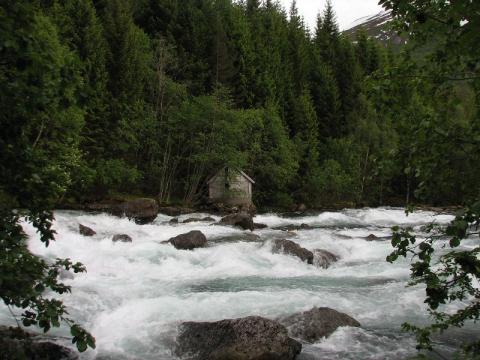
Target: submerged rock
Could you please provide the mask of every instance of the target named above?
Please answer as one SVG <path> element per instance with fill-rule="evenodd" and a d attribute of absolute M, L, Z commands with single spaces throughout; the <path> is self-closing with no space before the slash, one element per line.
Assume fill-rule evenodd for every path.
<path fill-rule="evenodd" d="M 47 340 L 42 336 L 41 338 L 34 334 L 26 332 L 19 328 L 8 327 L 0 326 L 0 348 L 1 350 L 0 359 L 24 359 L 47 360 L 69 360 L 78 359 L 77 354 L 73 351 L 56 343 L 51 340 Z"/>
<path fill-rule="evenodd" d="M 88 227 L 81 224 L 79 224 L 79 231 L 81 235 L 90 237 L 96 235 L 96 232 L 92 229 Z"/>
<path fill-rule="evenodd" d="M 268 225 L 260 223 L 254 223 L 253 226 L 254 224 L 254 229 L 263 229 L 268 228 Z"/>
<path fill-rule="evenodd" d="M 210 239 L 208 240 L 216 243 L 237 242 L 263 242 L 262 238 L 258 235 L 253 233 L 249 233 L 245 232 L 245 233 L 238 234 L 234 234 L 218 237 Z"/>
<path fill-rule="evenodd" d="M 289 337 L 286 328 L 278 322 L 257 316 L 252 316 L 244 318 L 223 320 L 215 322 L 187 322 L 180 325 L 175 352 L 177 356 L 198 360 L 292 360 L 301 352 L 302 346 L 299 342 Z"/>
<path fill-rule="evenodd" d="M 207 244 L 207 239 L 204 234 L 200 231 L 195 230 L 184 234 L 179 235 L 168 240 L 164 243 L 169 243 L 173 245 L 176 249 L 185 250 L 192 250 L 198 248 L 205 247 Z"/>
<path fill-rule="evenodd" d="M 118 216 L 125 216 L 130 219 L 134 219 L 135 222 L 140 225 L 150 223 L 154 221 L 158 214 L 158 205 L 155 199 L 145 198 L 139 198 L 133 200 L 120 203 L 113 206 L 110 211 L 113 215 Z"/>
<path fill-rule="evenodd" d="M 182 223 L 200 222 L 214 222 L 215 220 L 214 218 L 210 217 L 205 217 L 203 218 L 189 218 L 183 221 Z"/>
<path fill-rule="evenodd" d="M 194 209 L 183 207 L 179 207 L 170 206 L 166 207 L 160 207 L 159 210 L 160 213 L 170 216 L 177 216 L 181 215 L 194 213 L 195 211 Z"/>
<path fill-rule="evenodd" d="M 376 235 L 372 234 L 368 235 L 365 239 L 368 241 L 374 241 L 379 239 Z"/>
<path fill-rule="evenodd" d="M 283 226 L 275 227 L 274 230 L 289 231 L 287 232 L 302 230 L 309 230 L 313 229 L 313 227 L 305 223 L 303 223 L 299 225 L 293 224 L 291 224 Z"/>
<path fill-rule="evenodd" d="M 339 327 L 347 326 L 356 327 L 361 327 L 360 323 L 350 316 L 332 309 L 324 307 L 319 308 L 315 307 L 313 309 L 301 313 L 295 314 L 280 320 L 283 325 L 286 326 L 290 335 L 301 340 L 312 343 L 317 341 L 324 337 L 328 337 Z"/>
<path fill-rule="evenodd" d="M 124 234 L 116 234 L 118 235 L 114 235 L 112 239 L 113 242 L 132 242 L 132 238 L 128 235 Z"/>
<path fill-rule="evenodd" d="M 309 264 L 313 264 L 314 254 L 309 250 L 302 247 L 296 243 L 292 241 L 284 239 L 278 239 L 273 241 L 273 245 L 272 250 L 273 253 L 281 253 L 298 257 L 304 262 L 306 262 Z"/>
<path fill-rule="evenodd" d="M 170 219 L 169 223 L 172 224 L 178 224 L 179 222 L 178 218 L 173 218 L 171 219 Z"/>
<path fill-rule="evenodd" d="M 254 229 L 254 225 L 252 216 L 248 214 L 244 213 L 239 213 L 241 214 L 234 214 L 228 215 L 222 218 L 219 223 L 221 225 L 230 225 L 239 227 L 245 230 L 249 230 L 253 231 Z"/>
<path fill-rule="evenodd" d="M 338 257 L 332 253 L 328 251 L 321 249 L 315 249 L 313 252 L 314 257 L 313 260 L 313 265 L 326 269 L 333 263 L 337 261 L 338 261 Z"/>

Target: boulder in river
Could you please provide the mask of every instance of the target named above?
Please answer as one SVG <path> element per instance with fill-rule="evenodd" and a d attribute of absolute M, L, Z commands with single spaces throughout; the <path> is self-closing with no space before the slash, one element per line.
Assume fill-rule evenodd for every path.
<path fill-rule="evenodd" d="M 178 218 L 173 218 L 171 219 L 170 219 L 169 223 L 172 224 L 178 224 L 179 222 Z"/>
<path fill-rule="evenodd" d="M 222 218 L 219 223 L 221 225 L 230 225 L 239 227 L 245 230 L 249 230 L 253 231 L 254 229 L 254 225 L 252 216 L 248 214 L 244 213 L 237 213 L 239 214 L 234 214 L 228 215 Z"/>
<path fill-rule="evenodd" d="M 207 216 L 209 217 L 197 218 L 189 218 L 183 221 L 182 223 L 200 222 L 214 222 L 215 220 L 214 218 Z"/>
<path fill-rule="evenodd" d="M 208 240 L 214 243 L 223 243 L 244 242 L 263 242 L 262 238 L 258 235 L 253 233 L 244 232 L 246 233 L 236 234 L 232 234 L 214 238 Z"/>
<path fill-rule="evenodd" d="M 379 239 L 376 235 L 372 234 L 368 235 L 365 239 L 368 241 L 374 241 Z"/>
<path fill-rule="evenodd" d="M 81 235 L 90 237 L 96 235 L 96 232 L 92 229 L 88 227 L 81 224 L 79 224 L 79 231 Z"/>
<path fill-rule="evenodd" d="M 313 227 L 305 223 L 299 224 L 301 225 L 292 224 L 281 226 L 275 227 L 274 230 L 289 231 L 287 232 L 302 230 L 309 230 L 313 229 Z"/>
<path fill-rule="evenodd" d="M 338 257 L 332 253 L 328 251 L 321 249 L 315 249 L 313 252 L 314 257 L 313 260 L 313 265 L 326 269 L 333 263 L 337 261 L 338 261 Z"/>
<path fill-rule="evenodd" d="M 207 239 L 201 231 L 195 230 L 184 234 L 179 235 L 168 240 L 166 243 L 171 243 L 176 249 L 183 250 L 192 250 L 196 248 L 201 248 L 207 246 Z"/>
<path fill-rule="evenodd" d="M 290 336 L 312 343 L 317 341 L 324 337 L 328 337 L 339 327 L 349 326 L 354 327 L 361 327 L 360 323 L 356 320 L 348 315 L 329 308 L 323 307 L 319 308 L 315 307 L 313 309 L 286 317 L 280 321 L 283 325 L 287 327 Z"/>
<path fill-rule="evenodd" d="M 286 328 L 278 322 L 257 316 L 251 316 L 246 318 L 222 320 L 215 322 L 188 322 L 181 324 L 175 350 L 176 356 L 197 360 L 285 360 L 292 360 L 301 352 L 302 346 L 299 342 L 289 337 Z"/>
<path fill-rule="evenodd" d="M 268 228 L 268 225 L 260 223 L 254 223 L 254 228 L 255 230 L 259 229 L 257 230 Z"/>
<path fill-rule="evenodd" d="M 129 235 L 125 234 L 116 234 L 118 235 L 114 235 L 112 239 L 113 242 L 132 242 L 132 238 Z"/>
<path fill-rule="evenodd" d="M 73 351 L 54 342 L 44 338 L 28 332 L 26 332 L 19 328 L 0 326 L 0 339 L 1 359 L 27 359 L 50 360 L 68 360 L 78 359 L 78 355 Z"/>
<path fill-rule="evenodd" d="M 158 205 L 155 199 L 145 198 L 140 198 L 129 201 L 126 201 L 112 206 L 111 211 L 110 211 L 113 215 L 120 216 L 125 216 L 131 219 L 134 219 L 137 224 L 145 224 L 150 223 L 154 221 L 158 214 Z"/>
<path fill-rule="evenodd" d="M 170 216 L 177 216 L 186 214 L 190 214 L 195 212 L 195 210 L 190 208 L 182 207 L 167 206 L 165 207 L 160 207 L 159 210 L 160 213 Z"/>
<path fill-rule="evenodd" d="M 306 262 L 309 264 L 313 264 L 314 254 L 309 250 L 302 247 L 296 243 L 292 241 L 284 239 L 278 239 L 273 241 L 273 245 L 272 250 L 273 253 L 281 253 L 298 257 L 304 262 Z"/>

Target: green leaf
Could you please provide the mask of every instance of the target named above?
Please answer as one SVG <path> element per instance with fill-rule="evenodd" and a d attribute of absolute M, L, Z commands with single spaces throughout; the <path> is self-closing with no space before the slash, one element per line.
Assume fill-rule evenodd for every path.
<path fill-rule="evenodd" d="M 77 340 L 76 346 L 77 344 L 77 348 L 79 352 L 85 352 L 87 349 L 87 343 L 83 340 L 79 340 L 78 342 Z"/>

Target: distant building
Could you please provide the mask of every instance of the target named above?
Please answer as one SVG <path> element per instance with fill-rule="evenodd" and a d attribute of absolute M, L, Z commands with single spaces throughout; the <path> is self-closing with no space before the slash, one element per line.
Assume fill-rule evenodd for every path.
<path fill-rule="evenodd" d="M 252 203 L 252 185 L 256 182 L 244 172 L 235 168 L 225 167 L 219 171 L 208 181 L 209 191 L 209 200 L 215 203 L 222 203 L 229 206 L 250 206 Z"/>

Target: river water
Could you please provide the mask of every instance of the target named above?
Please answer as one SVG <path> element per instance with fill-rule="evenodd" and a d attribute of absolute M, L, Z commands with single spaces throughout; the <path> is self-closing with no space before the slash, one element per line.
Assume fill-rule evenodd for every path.
<path fill-rule="evenodd" d="M 85 359 L 175 359 L 171 352 L 178 324 L 183 321 L 210 321 L 254 315 L 276 318 L 315 307 L 329 307 L 351 315 L 362 324 L 362 328 L 340 328 L 329 338 L 304 347 L 299 359 L 406 359 L 416 354 L 414 338 L 400 331 L 402 322 L 424 323 L 428 320 L 424 303 L 424 290 L 420 287 L 406 287 L 409 275 L 409 264 L 406 260 L 390 264 L 384 260 L 392 250 L 389 237 L 393 225 L 412 226 L 421 234 L 421 226 L 432 221 L 447 223 L 454 217 L 426 212 L 416 212 L 407 217 L 402 209 L 378 208 L 321 213 L 313 216 L 287 218 L 274 214 L 257 215 L 254 221 L 269 225 L 268 229 L 255 231 L 261 241 L 254 241 L 248 231 L 208 223 L 168 224 L 171 217 L 160 214 L 153 224 L 140 226 L 131 221 L 107 215 L 67 211 L 56 211 L 57 241 L 45 249 L 29 224 L 23 226 L 31 238 L 29 245 L 32 252 L 50 259 L 67 257 L 85 264 L 89 272 L 64 281 L 74 289 L 72 293 L 62 297 L 72 317 L 89 329 L 97 339 L 97 348 L 81 355 Z M 340 260 L 327 270 L 316 268 L 290 256 L 272 254 L 270 240 L 287 237 L 309 249 L 324 249 L 340 256 Z M 192 230 L 200 230 L 206 235 L 210 246 L 192 251 L 181 251 L 160 242 Z M 446 357 L 450 354 L 458 342 L 476 330 L 468 329 L 451 333 L 440 340 L 439 349 Z M 288 233 L 271 227 L 307 223 L 316 228 Z M 78 223 L 94 228 L 98 235 L 90 238 L 78 234 Z M 112 234 L 130 234 L 134 243 L 112 243 Z M 53 332 L 61 342 L 68 344 L 68 329 L 60 328 Z M 0 307 L 0 323 L 13 324 L 12 318 L 4 307 Z M 205 217 L 207 213 L 180 216 L 180 221 L 190 217 Z M 371 233 L 380 238 L 372 242 L 365 240 Z M 465 243 L 465 247 L 473 247 L 474 239 Z"/>

